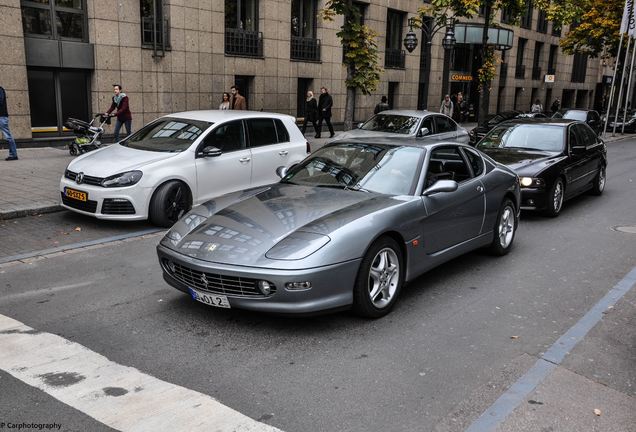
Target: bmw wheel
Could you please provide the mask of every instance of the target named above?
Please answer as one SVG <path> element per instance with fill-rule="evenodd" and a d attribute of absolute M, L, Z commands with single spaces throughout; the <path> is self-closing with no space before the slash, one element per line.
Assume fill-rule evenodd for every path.
<path fill-rule="evenodd" d="M 554 183 L 548 195 L 547 206 L 545 212 L 546 216 L 554 217 L 558 216 L 561 210 L 563 205 L 565 192 L 565 188 L 564 183 L 562 178 L 557 178 Z"/>
<path fill-rule="evenodd" d="M 185 184 L 179 181 L 170 181 L 160 186 L 153 195 L 150 205 L 149 212 L 150 219 L 153 224 L 163 227 L 170 227 L 191 208 L 192 203 L 189 190 Z"/>
<path fill-rule="evenodd" d="M 353 309 L 360 316 L 371 318 L 379 318 L 389 313 L 396 301 L 403 284 L 404 273 L 402 252 L 397 242 L 389 237 L 381 237 L 370 247 L 361 263 L 354 289 L 354 298 Z"/>
<path fill-rule="evenodd" d="M 510 199 L 506 198 L 502 203 L 500 208 L 494 229 L 494 237 L 490 247 L 490 251 L 493 255 L 502 256 L 508 253 L 512 246 L 516 232 L 517 224 L 517 215 L 514 204 Z"/>
<path fill-rule="evenodd" d="M 599 196 L 603 193 L 606 181 L 606 167 L 602 165 L 601 166 L 598 173 L 594 180 L 592 185 L 591 194 Z"/>

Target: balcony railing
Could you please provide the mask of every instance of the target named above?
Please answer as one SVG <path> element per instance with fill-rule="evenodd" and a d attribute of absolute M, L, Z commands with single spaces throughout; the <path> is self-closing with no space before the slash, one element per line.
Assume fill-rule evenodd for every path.
<path fill-rule="evenodd" d="M 506 63 L 501 63 L 500 68 L 500 73 L 499 77 L 500 85 L 504 83 L 506 81 L 508 73 L 508 64 Z"/>
<path fill-rule="evenodd" d="M 304 37 L 292 36 L 291 41 L 291 49 L 290 58 L 293 60 L 297 60 L 315 62 L 319 62 L 321 59 L 321 41 L 318 39 Z"/>
<path fill-rule="evenodd" d="M 398 49 L 391 49 L 387 48 L 385 52 L 385 67 L 390 68 L 398 68 L 402 69 L 405 68 L 405 51 Z"/>
<path fill-rule="evenodd" d="M 516 65 L 515 74 L 515 78 L 518 79 L 525 79 L 525 65 Z"/>
<path fill-rule="evenodd" d="M 535 80 L 540 80 L 541 78 L 541 73 L 542 71 L 540 67 L 533 67 L 532 72 L 532 79 Z"/>
<path fill-rule="evenodd" d="M 263 57 L 263 37 L 261 32 L 249 31 L 238 29 L 225 29 L 225 54 L 238 56 L 259 57 Z"/>

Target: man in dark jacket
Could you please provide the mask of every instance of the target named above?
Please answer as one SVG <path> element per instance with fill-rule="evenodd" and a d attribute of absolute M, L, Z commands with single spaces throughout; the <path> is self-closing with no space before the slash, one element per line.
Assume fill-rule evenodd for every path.
<path fill-rule="evenodd" d="M 111 106 L 105 115 L 107 115 L 114 111 L 114 115 L 116 116 L 116 120 L 114 132 L 114 142 L 119 142 L 119 133 L 123 124 L 126 128 L 127 135 L 131 135 L 132 116 L 129 107 L 129 100 L 127 95 L 122 92 L 122 87 L 118 84 L 114 84 L 113 87 L 114 94 Z"/>
<path fill-rule="evenodd" d="M 319 115 L 318 130 L 315 138 L 321 138 L 322 124 L 324 119 L 327 125 L 330 132 L 330 138 L 334 137 L 335 133 L 332 125 L 330 120 L 332 115 L 331 110 L 333 104 L 333 100 L 326 87 L 321 87 L 321 94 L 319 98 L 318 105 Z"/>
<path fill-rule="evenodd" d="M 389 105 L 387 101 L 387 97 L 386 96 L 382 96 L 381 98 L 381 102 L 376 105 L 374 109 L 374 114 L 378 114 L 380 112 L 385 111 L 390 109 Z"/>
<path fill-rule="evenodd" d="M 6 93 L 3 87 L 0 86 L 0 131 L 8 142 L 9 146 L 9 156 L 5 160 L 7 161 L 18 160 L 16 145 L 15 141 L 12 136 L 9 129 L 9 124 L 7 102 Z"/>

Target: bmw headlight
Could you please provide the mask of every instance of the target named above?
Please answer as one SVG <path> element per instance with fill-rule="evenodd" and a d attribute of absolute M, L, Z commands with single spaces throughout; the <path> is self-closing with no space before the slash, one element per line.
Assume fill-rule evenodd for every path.
<path fill-rule="evenodd" d="M 135 184 L 139 182 L 142 177 L 143 173 L 140 171 L 131 171 L 127 172 L 121 173 L 105 178 L 102 182 L 102 187 L 121 187 L 130 186 Z"/>
<path fill-rule="evenodd" d="M 328 243 L 331 239 L 325 235 L 308 232 L 297 231 L 282 240 L 266 253 L 266 257 L 270 259 L 283 260 L 299 260 L 305 258 L 319 250 Z"/>
<path fill-rule="evenodd" d="M 537 188 L 540 187 L 545 186 L 545 182 L 543 179 L 539 178 L 525 177 L 521 177 L 520 179 L 520 183 L 522 187 L 527 187 L 525 188 L 533 187 Z"/>

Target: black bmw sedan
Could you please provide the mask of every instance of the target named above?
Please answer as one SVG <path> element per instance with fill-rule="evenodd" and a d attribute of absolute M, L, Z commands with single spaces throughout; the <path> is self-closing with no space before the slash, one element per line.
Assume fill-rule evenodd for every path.
<path fill-rule="evenodd" d="M 606 179 L 607 153 L 605 144 L 585 122 L 560 119 L 516 119 L 498 125 L 479 142 L 476 147 L 497 161 L 513 169 L 520 178 L 522 197 L 522 209 L 543 211 L 546 215 L 554 217 L 560 213 L 564 201 L 589 190 L 593 195 L 600 195 L 603 191 Z"/>

